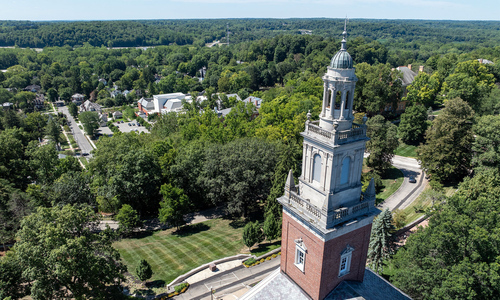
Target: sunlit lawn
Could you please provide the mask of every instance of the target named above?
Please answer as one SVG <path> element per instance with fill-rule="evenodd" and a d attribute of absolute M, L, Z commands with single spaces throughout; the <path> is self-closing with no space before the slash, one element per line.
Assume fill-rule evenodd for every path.
<path fill-rule="evenodd" d="M 415 151 L 417 147 L 412 145 L 407 145 L 403 143 L 400 143 L 399 147 L 396 149 L 394 153 L 397 155 L 406 157 L 410 157 L 414 158 L 416 157 L 416 153 Z"/>
<path fill-rule="evenodd" d="M 141 259 L 146 259 L 152 267 L 154 274 L 150 281 L 158 280 L 168 283 L 177 277 L 199 266 L 214 260 L 242 253 L 248 253 L 248 249 L 242 241 L 243 222 L 220 219 L 216 219 L 184 227 L 179 233 L 174 229 L 149 233 L 142 237 L 124 239 L 113 244 L 120 254 L 130 273 L 135 274 L 135 268 Z M 251 252 L 257 256 L 265 253 L 280 246 L 280 241 L 272 243 L 264 243 Z"/>

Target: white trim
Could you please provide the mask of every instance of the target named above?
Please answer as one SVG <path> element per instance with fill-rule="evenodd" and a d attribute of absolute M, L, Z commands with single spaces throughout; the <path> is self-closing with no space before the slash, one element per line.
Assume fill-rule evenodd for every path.
<path fill-rule="evenodd" d="M 306 254 L 307 249 L 304 244 L 302 238 L 295 240 L 296 247 L 295 248 L 295 259 L 294 264 L 297 268 L 303 272 L 305 268 Z"/>
<path fill-rule="evenodd" d="M 349 245 L 347 245 L 347 247 L 342 251 L 340 259 L 339 269 L 339 273 L 338 277 L 341 277 L 345 275 L 349 274 L 350 270 L 351 263 L 352 253 L 355 249 Z"/>

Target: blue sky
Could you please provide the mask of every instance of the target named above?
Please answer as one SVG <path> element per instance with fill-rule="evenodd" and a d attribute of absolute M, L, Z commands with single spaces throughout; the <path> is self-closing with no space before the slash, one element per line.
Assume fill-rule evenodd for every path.
<path fill-rule="evenodd" d="M 0 20 L 89 20 L 144 19 L 184 19 L 207 18 L 288 18 L 297 17 L 302 18 L 315 17 L 342 18 L 346 15 L 350 18 L 397 19 L 469 20 L 500 20 L 500 0 L 361 0 L 99 0 L 0 0 Z"/>

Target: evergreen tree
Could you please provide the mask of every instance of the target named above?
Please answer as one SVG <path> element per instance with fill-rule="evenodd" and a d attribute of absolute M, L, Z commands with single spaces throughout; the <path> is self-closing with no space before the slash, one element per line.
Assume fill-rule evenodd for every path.
<path fill-rule="evenodd" d="M 136 274 L 140 280 L 144 282 L 152 277 L 153 273 L 152 269 L 149 263 L 144 259 L 142 259 L 138 266 L 136 268 Z"/>
<path fill-rule="evenodd" d="M 270 241 L 280 238 L 281 234 L 281 223 L 279 217 L 278 219 L 274 216 L 272 214 L 268 214 L 265 219 L 263 227 L 263 231 L 266 238 Z"/>
<path fill-rule="evenodd" d="M 393 245 L 392 246 L 393 240 L 392 233 L 394 230 L 394 226 L 392 223 L 392 216 L 391 212 L 386 208 L 377 218 L 374 222 L 371 234 L 369 248 L 368 253 L 368 257 L 371 266 L 377 273 L 382 270 L 383 261 L 389 257 L 392 253 Z"/>
<path fill-rule="evenodd" d="M 284 195 L 284 188 L 288 173 L 290 169 L 295 170 L 300 169 L 299 163 L 300 163 L 302 156 L 302 148 L 292 141 L 288 144 L 284 145 L 274 172 L 272 182 L 272 186 L 266 202 L 265 211 L 266 218 L 270 214 L 277 218 L 281 218 L 282 212 L 281 206 L 276 199 Z"/>
<path fill-rule="evenodd" d="M 244 244 L 248 247 L 250 252 L 251 247 L 257 243 L 261 242 L 263 239 L 262 232 L 259 224 L 256 220 L 256 222 L 251 222 L 246 224 L 243 230 L 243 238 Z"/>

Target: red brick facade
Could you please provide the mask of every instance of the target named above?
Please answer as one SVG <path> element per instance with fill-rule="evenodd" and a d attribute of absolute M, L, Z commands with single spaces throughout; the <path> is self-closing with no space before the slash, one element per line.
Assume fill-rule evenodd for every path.
<path fill-rule="evenodd" d="M 281 269 L 313 299 L 324 299 L 341 281 L 348 280 L 362 281 L 364 274 L 371 230 L 371 222 L 370 224 L 330 240 L 325 243 L 317 236 L 312 233 L 286 213 L 283 213 Z M 339 278 L 340 259 L 342 251 L 347 248 L 347 244 L 354 248 L 351 259 L 350 272 Z M 295 240 L 301 238 L 304 244 L 307 249 L 304 266 L 305 266 L 304 272 L 295 266 L 295 253 L 296 249 Z"/>

